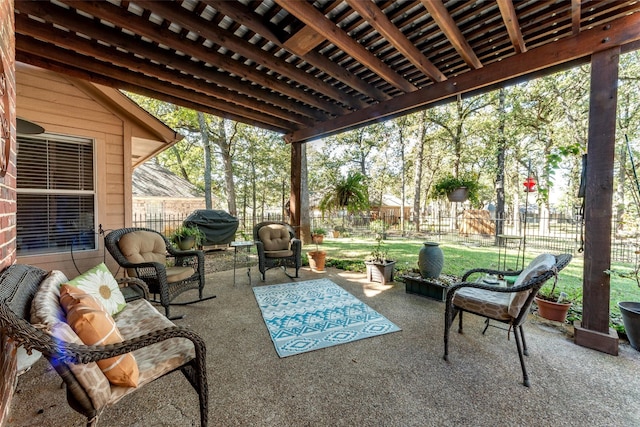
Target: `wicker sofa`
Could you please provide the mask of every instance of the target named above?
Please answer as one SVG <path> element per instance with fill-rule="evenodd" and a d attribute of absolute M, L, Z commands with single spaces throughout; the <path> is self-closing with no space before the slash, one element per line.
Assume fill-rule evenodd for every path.
<path fill-rule="evenodd" d="M 47 272 L 33 266 L 12 265 L 0 273 L 0 326 L 5 334 L 28 351 L 37 350 L 46 357 L 65 383 L 70 406 L 87 417 L 87 425 L 96 425 L 100 414 L 103 410 L 119 401 L 122 397 L 171 372 L 181 370 L 198 394 L 200 407 L 200 422 L 202 426 L 207 426 L 208 391 L 206 371 L 206 349 L 203 340 L 190 330 L 176 326 L 149 303 L 147 286 L 138 279 L 128 279 L 120 284 L 127 302 L 125 308 L 113 318 L 123 339 L 121 343 L 105 345 L 85 345 L 65 321 L 64 313 L 59 305 L 60 285 L 68 280 L 60 271 Z M 95 362 L 129 353 L 133 354 L 139 373 L 137 388 L 112 385 Z"/>

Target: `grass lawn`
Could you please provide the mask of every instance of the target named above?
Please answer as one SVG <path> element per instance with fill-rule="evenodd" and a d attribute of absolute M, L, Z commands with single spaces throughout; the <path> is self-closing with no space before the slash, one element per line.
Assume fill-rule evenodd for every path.
<path fill-rule="evenodd" d="M 442 243 L 440 246 L 444 254 L 444 264 L 443 273 L 460 276 L 469 269 L 481 267 L 498 269 L 498 247 L 474 247 Z M 327 263 L 332 266 L 353 271 L 365 271 L 364 261 L 378 243 L 373 239 L 361 239 L 349 238 L 329 239 L 325 238 L 320 248 L 327 252 Z M 561 271 L 556 289 L 566 292 L 575 301 L 569 320 L 579 319 L 581 315 L 582 295 L 583 258 L 575 255 L 570 264 Z M 392 239 L 383 241 L 382 248 L 388 251 L 388 258 L 397 261 L 396 268 L 400 275 L 406 271 L 417 268 L 418 254 L 424 240 Z M 618 301 L 640 301 L 640 289 L 634 280 L 612 276 L 610 306 L 612 325 L 617 329 L 623 331 L 617 305 Z M 516 267 L 516 251 L 510 251 L 507 255 L 506 267 Z M 630 270 L 633 266 L 622 264 L 613 264 L 612 270 Z M 525 256 L 525 265 L 540 253 L 528 252 Z M 315 245 L 308 245 L 303 248 L 303 253 L 315 249 Z M 544 286 L 551 287 L 551 281 Z"/>

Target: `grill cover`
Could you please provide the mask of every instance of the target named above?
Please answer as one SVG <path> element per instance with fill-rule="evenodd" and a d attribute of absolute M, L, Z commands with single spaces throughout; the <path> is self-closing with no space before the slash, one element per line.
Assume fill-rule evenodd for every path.
<path fill-rule="evenodd" d="M 222 245 L 227 244 L 233 241 L 239 224 L 239 220 L 223 210 L 196 210 L 187 217 L 182 223 L 186 226 L 196 226 L 203 232 L 206 237 L 204 245 Z"/>

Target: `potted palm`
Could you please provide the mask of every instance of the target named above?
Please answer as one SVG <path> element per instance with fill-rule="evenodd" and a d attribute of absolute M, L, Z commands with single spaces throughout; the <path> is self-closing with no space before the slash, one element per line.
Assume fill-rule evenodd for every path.
<path fill-rule="evenodd" d="M 179 249 L 184 250 L 188 250 L 194 247 L 200 247 L 204 243 L 205 237 L 204 233 L 196 226 L 188 226 L 182 225 L 173 231 L 171 236 L 171 240 Z"/>
<path fill-rule="evenodd" d="M 367 273 L 367 279 L 371 282 L 379 282 L 384 285 L 388 282 L 394 282 L 394 274 L 396 261 L 388 259 L 388 251 L 383 246 L 383 240 L 380 235 L 377 239 L 377 244 L 365 262 Z"/>

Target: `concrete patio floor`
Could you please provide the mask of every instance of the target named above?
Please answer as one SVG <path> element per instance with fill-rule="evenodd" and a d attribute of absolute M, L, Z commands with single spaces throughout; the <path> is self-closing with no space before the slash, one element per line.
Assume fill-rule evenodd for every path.
<path fill-rule="evenodd" d="M 217 294 L 216 299 L 185 307 L 175 307 L 173 314 L 187 314 L 177 324 L 192 328 L 207 341 L 209 397 L 209 420 L 211 426 L 423 426 L 462 425 L 485 426 L 514 425 L 557 426 L 561 425 L 640 426 L 640 353 L 622 342 L 618 357 L 577 346 L 565 332 L 551 324 L 533 319 L 524 327 L 530 355 L 526 360 L 532 385 L 524 388 L 514 340 L 507 340 L 507 331 L 491 328 L 482 336 L 483 319 L 470 315 L 465 316 L 465 334 L 452 333 L 449 362 L 443 361 L 443 303 L 405 293 L 403 282 L 386 286 L 366 282 L 365 275 L 332 269 L 320 274 L 303 267 L 299 280 L 329 278 L 399 326 L 402 331 L 285 358 L 278 358 L 266 329 L 244 270 L 239 270 L 233 285 L 233 271 L 213 273 L 207 279 L 207 294 Z M 181 373 L 174 373 L 126 397 L 115 406 L 104 411 L 100 419 L 100 426 L 198 426 L 198 398 Z M 40 360 L 31 370 L 20 376 L 7 426 L 83 426 L 86 420 L 69 407 L 59 378 L 46 361 Z M 252 268 L 253 286 L 292 282 L 280 269 L 267 271 L 267 282 L 260 282 L 258 269 Z"/>

